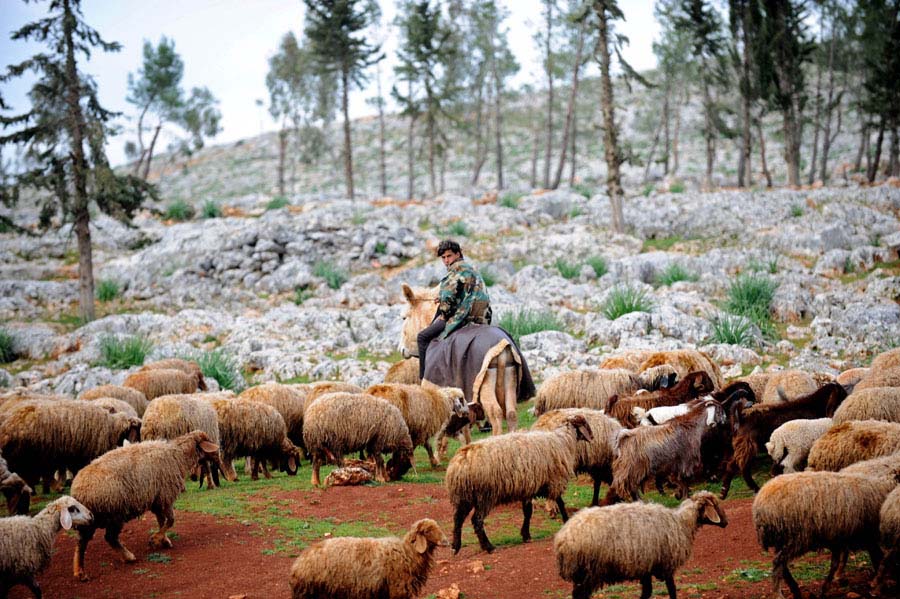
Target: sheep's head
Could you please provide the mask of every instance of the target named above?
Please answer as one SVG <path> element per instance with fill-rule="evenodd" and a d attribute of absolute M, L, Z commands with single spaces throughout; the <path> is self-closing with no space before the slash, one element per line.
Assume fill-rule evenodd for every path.
<path fill-rule="evenodd" d="M 288 475 L 293 476 L 297 474 L 300 460 L 300 450 L 286 437 L 282 440 L 281 447 L 282 454 L 280 467 L 281 471 L 286 472 Z"/>
<path fill-rule="evenodd" d="M 59 512 L 59 520 L 62 528 L 68 530 L 75 526 L 84 526 L 89 525 L 93 522 L 93 517 L 90 511 L 82 504 L 70 496 L 63 496 L 52 503 Z"/>
<path fill-rule="evenodd" d="M 30 501 L 34 491 L 27 484 L 17 473 L 10 474 L 0 482 L 0 491 L 5 496 L 9 515 L 27 515 L 30 508 Z"/>
<path fill-rule="evenodd" d="M 441 395 L 452 407 L 452 413 L 457 416 L 462 417 L 468 417 L 469 413 L 469 407 L 466 403 L 464 394 L 462 390 L 456 387 L 444 387 L 439 390 Z"/>
<path fill-rule="evenodd" d="M 707 491 L 701 491 L 694 494 L 688 501 L 694 502 L 698 508 L 698 525 L 709 524 L 724 528 L 728 524 L 726 515 L 716 496 Z"/>
<path fill-rule="evenodd" d="M 197 454 L 197 458 L 201 468 L 208 468 L 212 475 L 213 481 L 215 485 L 219 486 L 219 480 L 218 475 L 220 471 L 224 474 L 226 479 L 232 482 L 236 481 L 237 477 L 231 464 L 225 465 L 222 461 L 219 452 L 219 446 L 211 441 L 206 433 L 198 430 L 188 434 L 193 437 L 195 450 Z M 202 487 L 203 477 L 201 477 L 201 485 Z"/>
<path fill-rule="evenodd" d="M 436 522 L 430 518 L 425 518 L 414 523 L 411 529 L 406 536 L 406 541 L 411 544 L 414 550 L 420 554 L 425 553 L 436 546 L 448 546 L 448 542 L 446 536 Z"/>
<path fill-rule="evenodd" d="M 589 442 L 593 440 L 593 433 L 587 421 L 581 414 L 577 415 L 571 416 L 566 419 L 566 424 L 574 428 L 577 440 L 585 440 Z"/>
<path fill-rule="evenodd" d="M 412 457 L 413 453 L 411 448 L 402 447 L 394 451 L 386 466 L 388 481 L 396 481 L 401 479 L 412 467 Z"/>

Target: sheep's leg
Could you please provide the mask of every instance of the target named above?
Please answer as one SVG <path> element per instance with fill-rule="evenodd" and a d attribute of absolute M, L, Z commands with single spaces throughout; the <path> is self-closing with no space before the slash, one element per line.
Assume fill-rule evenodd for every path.
<path fill-rule="evenodd" d="M 21 582 L 30 589 L 36 599 L 42 599 L 42 591 L 38 583 L 32 575 Z M 0 588 L 1 593 L 0 596 L 6 597 L 6 593 L 3 588 Z"/>
<path fill-rule="evenodd" d="M 753 458 L 751 457 L 742 468 L 742 476 L 748 487 L 752 489 L 754 493 L 759 491 L 760 489 L 759 485 L 755 482 L 752 476 L 751 468 L 753 463 Z"/>
<path fill-rule="evenodd" d="M 872 592 L 876 595 L 881 593 L 885 584 L 885 579 L 889 577 L 889 572 L 895 567 L 894 563 L 897 559 L 897 548 L 895 547 L 889 550 L 883 557 L 879 566 L 877 569 L 877 573 L 871 584 Z"/>
<path fill-rule="evenodd" d="M 172 542 L 166 535 L 167 530 L 171 527 L 174 522 L 174 512 L 171 506 L 166 509 L 155 507 L 151 509 L 156 517 L 158 522 L 159 530 L 151 536 L 150 544 L 155 548 L 172 548 Z"/>
<path fill-rule="evenodd" d="M 461 530 L 466 518 L 473 507 L 466 502 L 462 502 L 457 505 L 454 514 L 454 526 L 451 546 L 454 554 L 458 553 L 461 547 Z"/>
<path fill-rule="evenodd" d="M 432 440 L 429 438 L 424 441 L 423 445 L 425 449 L 429 459 L 432 468 L 436 468 L 440 466 L 440 459 L 436 458 L 432 444 Z"/>
<path fill-rule="evenodd" d="M 648 575 L 641 577 L 641 581 L 642 591 L 640 599 L 649 599 L 652 594 L 652 576 L 648 574 Z"/>
<path fill-rule="evenodd" d="M 268 465 L 268 460 L 263 459 L 259 461 L 261 461 L 261 465 L 263 474 L 266 479 L 271 479 L 272 475 L 269 470 Z"/>
<path fill-rule="evenodd" d="M 836 571 L 839 569 L 846 553 L 837 547 L 830 548 L 831 553 L 831 557 L 829 571 L 823 582 L 820 593 L 820 597 L 825 598 L 829 588 L 835 576 Z"/>
<path fill-rule="evenodd" d="M 594 586 L 587 582 L 576 582 L 573 584 L 572 599 L 590 599 L 594 589 Z"/>
<path fill-rule="evenodd" d="M 78 544 L 73 557 L 73 573 L 75 578 L 81 581 L 87 581 L 88 578 L 84 569 L 84 558 L 87 546 L 94 534 L 96 529 L 92 527 L 78 528 Z"/>
<path fill-rule="evenodd" d="M 438 458 L 439 462 L 443 462 L 447 456 L 447 450 L 449 439 L 446 435 L 442 433 L 439 437 L 437 445 L 438 445 Z"/>
<path fill-rule="evenodd" d="M 780 597 L 784 597 L 781 593 L 780 586 L 782 579 L 786 582 L 794 598 L 795 599 L 803 599 L 802 593 L 798 584 L 790 572 L 788 566 L 788 558 L 781 550 L 777 551 L 773 560 L 773 573 L 772 577 L 773 591 L 773 595 Z"/>
<path fill-rule="evenodd" d="M 732 458 L 725 467 L 723 476 L 722 477 L 722 487 L 720 493 L 720 499 L 724 500 L 727 496 L 730 489 L 731 483 L 734 476 L 734 459 Z"/>
<path fill-rule="evenodd" d="M 482 506 L 476 506 L 472 518 L 472 523 L 481 548 L 487 553 L 491 553 L 496 549 L 494 547 L 488 538 L 484 529 L 484 519 L 489 511 Z"/>
<path fill-rule="evenodd" d="M 312 469 L 311 484 L 315 487 L 320 487 L 320 469 L 322 461 L 321 452 L 313 452 L 311 457 L 312 459 Z"/>
<path fill-rule="evenodd" d="M 602 482 L 598 476 L 592 476 L 593 480 L 593 492 L 591 506 L 599 506 L 599 497 L 600 487 Z"/>
<path fill-rule="evenodd" d="M 520 532 L 523 542 L 528 542 L 531 540 L 530 527 L 530 522 L 533 511 L 533 504 L 531 498 L 522 501 L 523 521 Z"/>
<path fill-rule="evenodd" d="M 376 467 L 375 474 L 375 479 L 379 482 L 388 482 L 388 476 L 385 467 L 384 463 L 383 458 L 380 452 L 374 451 L 370 453 L 370 457 L 374 459 Z"/>
<path fill-rule="evenodd" d="M 676 589 L 675 582 L 673 576 L 670 574 L 664 579 L 666 586 L 670 599 L 676 599 Z"/>
<path fill-rule="evenodd" d="M 559 513 L 564 523 L 568 520 L 568 514 L 562 496 L 560 496 L 555 499 L 557 505 L 559 509 Z"/>
<path fill-rule="evenodd" d="M 124 562 L 129 563 L 136 562 L 136 556 L 122 544 L 119 538 L 121 532 L 122 526 L 121 524 L 107 526 L 104 537 L 107 543 L 115 550 L 119 552 Z"/>

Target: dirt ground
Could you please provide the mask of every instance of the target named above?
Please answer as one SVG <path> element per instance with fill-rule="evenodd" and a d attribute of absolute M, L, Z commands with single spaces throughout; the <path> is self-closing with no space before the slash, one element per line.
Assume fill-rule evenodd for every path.
<path fill-rule="evenodd" d="M 172 597 L 253 599 L 290 597 L 289 572 L 293 557 L 286 552 L 272 550 L 272 530 L 254 522 L 181 510 L 176 513 L 174 548 L 159 552 L 147 546 L 148 533 L 157 525 L 150 513 L 126 526 L 121 539 L 137 555 L 137 563 L 123 564 L 97 533 L 87 551 L 86 568 L 91 580 L 85 583 L 74 581 L 71 566 L 75 542 L 73 534 L 59 534 L 50 567 L 38 578 L 46 598 L 168 598 Z M 461 553 L 454 557 L 448 548 L 438 548 L 434 568 L 422 596 L 427 598 L 456 585 L 464 599 L 540 599 L 569 597 L 571 587 L 557 576 L 550 533 L 526 545 L 511 537 L 492 554 L 481 553 L 467 521 Z M 680 597 L 742 599 L 768 596 L 771 558 L 758 547 L 752 523 L 750 498 L 725 501 L 728 528 L 703 527 L 697 536 L 692 557 L 676 577 Z M 436 484 L 393 484 L 374 487 L 338 487 L 320 491 L 274 491 L 269 494 L 293 516 L 328 519 L 333 523 L 362 520 L 398 532 L 423 516 L 436 519 L 448 535 L 451 531 L 451 509 L 443 487 Z M 805 592 L 818 592 L 827 555 L 809 556 L 793 569 Z M 518 507 L 507 506 L 491 512 L 486 521 L 487 533 L 497 542 L 501 527 L 517 531 L 521 516 Z M 863 564 L 851 570 L 849 583 L 835 586 L 829 597 L 868 597 L 867 570 Z M 599 590 L 594 597 L 614 598 L 638 597 L 640 587 L 630 583 Z M 555 530 L 560 526 L 536 506 L 533 530 Z M 16 587 L 10 597 L 30 597 L 25 587 Z M 655 582 L 655 594 L 664 594 L 664 585 Z"/>

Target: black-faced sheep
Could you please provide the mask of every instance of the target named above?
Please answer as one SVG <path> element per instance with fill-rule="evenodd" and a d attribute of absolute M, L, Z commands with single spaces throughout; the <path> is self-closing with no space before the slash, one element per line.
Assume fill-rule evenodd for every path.
<path fill-rule="evenodd" d="M 762 403 L 774 403 L 792 400 L 805 396 L 817 390 L 819 386 L 813 376 L 806 372 L 798 370 L 785 370 L 771 373 L 764 391 L 758 400 Z"/>
<path fill-rule="evenodd" d="M 676 599 L 674 572 L 690 558 L 696 533 L 701 525 L 708 524 L 723 527 L 727 525 L 726 515 L 713 494 L 701 490 L 685 501 L 677 508 L 671 509 L 655 504 L 639 502 L 580 510 L 553 536 L 558 572 L 563 579 L 573 583 L 572 599 L 589 599 L 593 592 L 601 586 L 627 580 L 640 580 L 642 585 L 641 599 L 649 599 L 652 592 L 652 576 L 665 581 L 670 599 Z"/>
<path fill-rule="evenodd" d="M 672 387 L 660 389 L 652 392 L 645 392 L 629 396 L 614 396 L 610 398 L 605 409 L 605 413 L 630 428 L 638 425 L 640 418 L 635 416 L 641 411 L 663 406 L 673 406 L 687 402 L 702 395 L 710 393 L 714 390 L 712 381 L 707 373 L 703 371 L 695 371 L 688 374 Z"/>
<path fill-rule="evenodd" d="M 70 496 L 63 496 L 50 503 L 40 512 L 32 518 L 23 515 L 0 519 L 0 596 L 5 598 L 12 587 L 21 584 L 26 585 L 37 599 L 42 598 L 42 592 L 35 578 L 50 562 L 53 543 L 60 529 L 70 530 L 72 526 L 89 525 L 93 518 L 88 509 Z"/>
<path fill-rule="evenodd" d="M 678 374 L 679 379 L 684 378 L 688 373 L 701 370 L 706 372 L 712 381 L 715 389 L 721 389 L 724 385 L 724 380 L 719 367 L 707 354 L 696 350 L 687 349 L 654 352 L 646 358 L 639 368 L 638 372 L 643 372 L 651 368 L 667 364 L 673 367 Z"/>
<path fill-rule="evenodd" d="M 337 537 L 319 542 L 304 550 L 292 565 L 290 581 L 293 599 L 403 599 L 417 597 L 425 583 L 434 561 L 434 548 L 447 545 L 446 537 L 433 519 L 423 519 L 416 522 L 404 537 L 368 538 Z"/>
<path fill-rule="evenodd" d="M 532 501 L 534 497 L 542 496 L 557 503 L 562 519 L 567 521 L 568 517 L 562 496 L 570 478 L 574 476 L 577 442 L 581 440 L 590 441 L 593 435 L 584 417 L 576 415 L 565 420 L 563 424 L 553 431 L 532 430 L 525 432 L 516 432 L 481 440 L 460 448 L 448 465 L 445 482 L 455 512 L 452 545 L 455 554 L 460 550 L 462 525 L 473 508 L 472 523 L 482 549 L 491 553 L 494 549 L 484 530 L 484 519 L 494 506 L 514 502 L 521 502 L 524 516 L 520 532 L 524 542 L 530 541 L 530 521 L 533 509 Z"/>
<path fill-rule="evenodd" d="M 105 397 L 115 398 L 124 401 L 133 407 L 139 417 L 143 417 L 144 412 L 149 402 L 142 392 L 130 387 L 115 385 L 102 385 L 82 392 L 79 396 L 79 400 L 93 400 Z"/>
<path fill-rule="evenodd" d="M 170 369 L 179 370 L 195 378 L 195 388 L 205 392 L 207 388 L 201 368 L 197 362 L 178 358 L 168 358 L 159 360 L 145 364 L 140 370 L 153 370 Z"/>
<path fill-rule="evenodd" d="M 71 494 L 93 513 L 93 522 L 78 527 L 79 537 L 73 564 L 74 576 L 81 580 L 88 580 L 83 564 L 86 547 L 98 528 L 104 528 L 106 542 L 120 554 L 125 562 L 135 562 L 135 557 L 118 539 L 125 523 L 151 510 L 156 517 L 160 528 L 151 538 L 151 545 L 160 548 L 173 546 L 165 533 L 174 523 L 173 503 L 185 488 L 185 477 L 204 463 L 211 470 L 222 469 L 218 448 L 203 431 L 194 431 L 170 441 L 148 441 L 116 449 L 96 459 L 77 475 L 72 484 Z"/>
<path fill-rule="evenodd" d="M 124 386 L 139 390 L 149 402 L 164 395 L 183 394 L 191 394 L 197 390 L 197 378 L 177 369 L 156 369 L 139 371 L 127 376 L 124 382 Z"/>
<path fill-rule="evenodd" d="M 816 471 L 837 471 L 855 463 L 892 454 L 900 450 L 900 423 L 869 420 L 863 421 L 850 421 L 835 425 L 814 443 L 810 451 L 808 461 L 808 469 Z"/>
<path fill-rule="evenodd" d="M 838 424 L 853 420 L 878 420 L 892 422 L 900 422 L 900 387 L 874 387 L 866 389 L 855 390 L 841 405 L 834 414 L 834 423 Z"/>
<path fill-rule="evenodd" d="M 809 452 L 814 443 L 832 427 L 832 418 L 820 418 L 818 419 L 802 419 L 789 421 L 774 430 L 769 441 L 765 443 L 766 449 L 773 461 L 773 474 L 800 472 L 806 468 Z"/>
<path fill-rule="evenodd" d="M 552 377 L 543 383 L 538 390 L 534 410 L 537 416 L 554 409 L 577 408 L 604 409 L 609 398 L 616 395 L 631 395 L 641 388 L 636 374 L 626 370 L 601 369 L 599 370 L 581 370 L 564 372 Z"/>
<path fill-rule="evenodd" d="M 29 511 L 31 497 L 33 493 L 33 489 L 17 474 L 10 471 L 7 463 L 0 452 L 0 491 L 5 496 L 7 510 L 9 515 L 27 515 Z"/>

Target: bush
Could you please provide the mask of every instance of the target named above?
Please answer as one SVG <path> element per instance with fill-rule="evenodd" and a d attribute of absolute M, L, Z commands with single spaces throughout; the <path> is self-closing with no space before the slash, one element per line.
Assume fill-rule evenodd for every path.
<path fill-rule="evenodd" d="M 213 218 L 217 218 L 222 216 L 222 212 L 219 206 L 215 202 L 211 200 L 207 200 L 204 204 L 202 208 L 201 213 L 202 217 L 206 219 Z"/>
<path fill-rule="evenodd" d="M 348 280 L 348 276 L 347 272 L 339 268 L 331 262 L 324 261 L 316 263 L 313 270 L 313 274 L 324 279 L 329 288 L 337 290 Z"/>
<path fill-rule="evenodd" d="M 672 183 L 669 187 L 669 193 L 683 193 L 686 188 L 683 182 L 677 181 Z"/>
<path fill-rule="evenodd" d="M 165 217 L 170 220 L 179 221 L 184 221 L 189 220 L 194 217 L 195 213 L 194 207 L 183 200 L 177 200 L 169 205 L 165 213 Z"/>
<path fill-rule="evenodd" d="M 710 340 L 711 342 L 738 345 L 749 347 L 756 345 L 755 339 L 753 333 L 753 322 L 745 317 L 736 315 L 726 314 L 709 320 L 713 330 Z"/>
<path fill-rule="evenodd" d="M 101 356 L 100 365 L 113 369 L 123 369 L 142 365 L 147 355 L 152 350 L 152 343 L 148 340 L 139 336 L 120 338 L 113 335 L 105 335 L 100 340 L 100 350 Z"/>
<path fill-rule="evenodd" d="M 116 281 L 108 279 L 104 279 L 99 281 L 95 291 L 97 299 L 102 302 L 107 302 L 116 298 L 120 292 L 120 287 Z"/>
<path fill-rule="evenodd" d="M 221 348 L 210 351 L 204 352 L 192 358 L 200 367 L 204 377 L 215 379 L 221 388 L 239 392 L 243 389 L 245 383 L 235 358 Z"/>
<path fill-rule="evenodd" d="M 633 312 L 648 312 L 652 309 L 653 305 L 652 299 L 647 294 L 646 290 L 627 286 L 620 286 L 612 289 L 603 304 L 601 310 L 602 314 L 610 320 L 614 320 L 625 314 Z"/>
<path fill-rule="evenodd" d="M 600 278 L 608 272 L 608 268 L 607 264 L 605 260 L 602 256 L 593 256 L 586 259 L 586 264 L 592 267 L 597 277 Z"/>
<path fill-rule="evenodd" d="M 537 312 L 530 310 L 521 310 L 514 313 L 505 313 L 497 324 L 509 333 L 518 345 L 522 336 L 541 331 L 550 330 L 563 331 L 563 324 L 552 312 L 546 311 Z"/>
<path fill-rule="evenodd" d="M 499 206 L 508 208 L 513 209 L 517 209 L 519 206 L 521 198 L 524 195 L 520 192 L 509 192 L 500 197 L 498 201 Z"/>
<path fill-rule="evenodd" d="M 681 265 L 677 263 L 671 263 L 660 273 L 656 277 L 656 281 L 658 285 L 669 286 L 678 281 L 694 281 L 698 280 L 698 276 Z"/>
<path fill-rule="evenodd" d="M 572 279 L 578 276 L 580 272 L 580 264 L 573 264 L 566 262 L 563 258 L 559 258 L 555 261 L 554 265 L 562 277 L 568 279 Z"/>
<path fill-rule="evenodd" d="M 314 296 L 314 292 L 310 289 L 306 287 L 298 286 L 295 290 L 294 300 L 293 300 L 296 305 L 301 305 L 308 299 Z"/>
<path fill-rule="evenodd" d="M 791 205 L 790 213 L 792 217 L 797 218 L 803 215 L 804 211 L 802 206 L 798 204 Z"/>
<path fill-rule="evenodd" d="M 571 220 L 571 218 L 576 218 L 581 215 L 584 214 L 584 209 L 579 206 L 574 206 L 570 211 L 568 216 Z"/>
<path fill-rule="evenodd" d="M 16 359 L 16 355 L 13 349 L 13 335 L 5 329 L 0 329 L 0 363 L 8 363 L 13 361 Z"/>
<path fill-rule="evenodd" d="M 289 200 L 286 197 L 278 195 L 280 196 L 276 196 L 269 201 L 266 206 L 266 210 L 275 210 L 283 208 L 290 204 Z"/>

